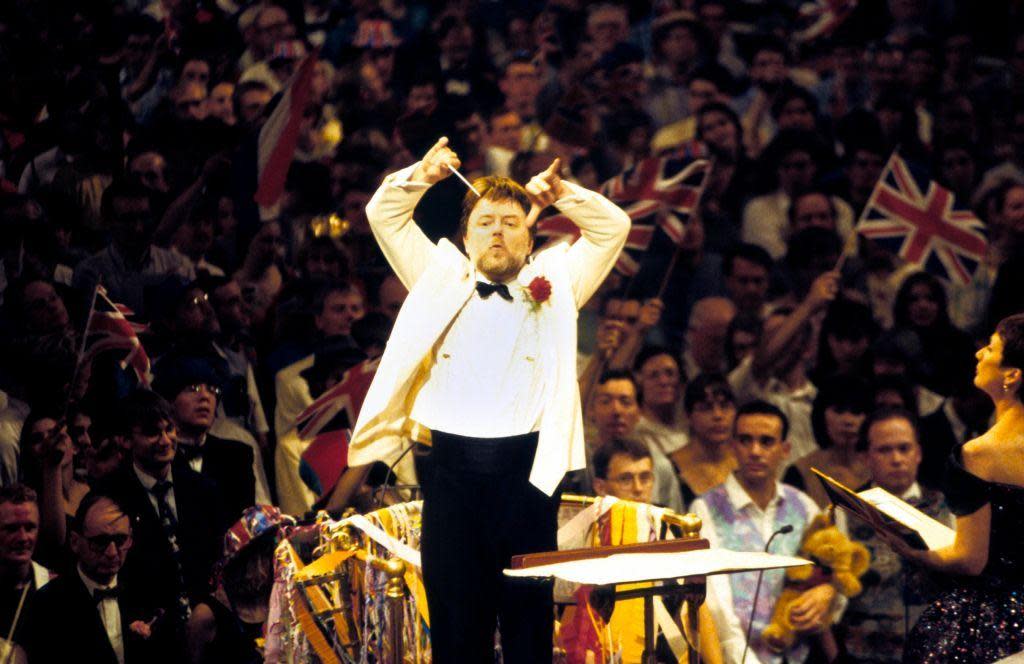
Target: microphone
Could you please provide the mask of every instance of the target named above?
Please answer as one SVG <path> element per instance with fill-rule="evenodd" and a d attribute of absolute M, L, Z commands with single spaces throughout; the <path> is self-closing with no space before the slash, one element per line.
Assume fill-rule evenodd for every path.
<path fill-rule="evenodd" d="M 756 583 L 754 596 L 745 639 L 745 645 L 740 664 L 745 664 L 746 658 L 750 643 L 754 618 L 757 609 L 760 587 L 763 579 L 764 569 L 758 571 L 758 578 Z M 773 533 L 769 538 L 762 552 L 768 553 L 770 547 L 773 541 L 777 536 L 791 533 L 794 529 L 794 526 L 790 524 L 785 524 Z"/>

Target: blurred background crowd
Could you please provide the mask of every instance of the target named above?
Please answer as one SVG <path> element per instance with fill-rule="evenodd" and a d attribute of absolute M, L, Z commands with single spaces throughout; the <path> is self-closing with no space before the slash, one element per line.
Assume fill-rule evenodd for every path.
<path fill-rule="evenodd" d="M 624 3 L 568 0 L 298 0 L 248 3 L 241 0 L 7 0 L 0 9 L 0 485 L 0 581 L 8 621 L 31 571 L 26 559 L 63 571 L 115 550 L 124 587 L 146 588 L 144 606 L 170 614 L 185 604 L 195 662 L 205 656 L 201 618 L 225 631 L 256 623 L 267 570 L 242 570 L 244 598 L 210 599 L 209 574 L 223 551 L 222 533 L 256 503 L 299 517 L 330 500 L 331 488 L 311 477 L 295 418 L 354 365 L 380 355 L 406 292 L 376 247 L 363 208 L 386 174 L 416 161 L 439 136 L 448 136 L 467 177 L 498 174 L 523 182 L 560 156 L 565 176 L 591 189 L 651 157 L 672 156 L 699 143 L 712 164 L 697 207 L 677 242 L 658 234 L 631 275 L 614 274 L 579 316 L 580 370 L 593 464 L 566 485 L 686 510 L 689 501 L 724 481 L 738 466 L 728 447 L 738 406 L 759 398 L 787 415 L 790 450 L 775 472 L 822 504 L 812 464 L 855 488 L 878 480 L 860 431 L 864 418 L 881 406 L 910 412 L 921 446 L 909 476 L 939 492 L 948 451 L 987 426 L 992 405 L 974 386 L 974 353 L 1003 316 L 1024 309 L 1024 10 L 1018 3 L 942 0 L 854 0 L 805 5 L 797 0 L 653 0 Z M 853 233 L 893 153 L 923 169 L 984 223 L 989 243 L 965 279 L 913 264 Z M 298 137 L 282 193 L 270 212 L 254 203 L 268 132 L 260 132 L 302 62 L 312 56 L 308 103 L 299 108 Z M 454 233 L 465 185 L 451 177 L 429 190 L 415 217 L 433 240 Z M 96 524 L 106 509 L 135 518 L 133 547 Z M 869 615 L 850 629 L 850 653 L 872 642 L 856 630 L 877 620 Z M 643 458 L 651 454 L 651 469 L 618 475 L 621 464 Z M 118 500 L 82 505 L 91 486 Z M 153 487 L 172 468 L 173 489 Z M 287 520 L 271 508 L 269 524 Z"/>

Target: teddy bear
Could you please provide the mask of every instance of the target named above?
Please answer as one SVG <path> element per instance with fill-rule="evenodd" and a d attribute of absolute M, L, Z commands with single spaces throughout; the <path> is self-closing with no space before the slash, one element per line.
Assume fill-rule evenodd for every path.
<path fill-rule="evenodd" d="M 797 637 L 790 616 L 791 604 L 805 591 L 824 583 L 832 584 L 837 592 L 847 597 L 854 597 L 863 590 L 859 579 L 867 572 L 870 562 L 870 552 L 862 545 L 851 541 L 843 535 L 835 525 L 832 507 L 815 517 L 805 532 L 797 555 L 813 561 L 813 565 L 789 568 L 786 573 L 786 580 L 782 591 L 775 605 L 770 622 L 762 632 L 762 639 L 769 648 L 781 653 L 793 645 Z"/>

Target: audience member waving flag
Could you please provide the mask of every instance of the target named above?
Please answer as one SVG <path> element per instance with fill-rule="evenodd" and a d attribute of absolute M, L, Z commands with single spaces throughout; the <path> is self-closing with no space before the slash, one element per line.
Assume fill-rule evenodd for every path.
<path fill-rule="evenodd" d="M 615 269 L 625 276 L 634 276 L 639 270 L 642 256 L 649 246 L 657 228 L 661 228 L 677 245 L 685 238 L 686 227 L 699 202 L 711 163 L 704 157 L 704 147 L 695 143 L 666 157 L 652 157 L 641 161 L 605 182 L 599 191 L 623 209 L 631 217 L 632 225 L 625 248 L 618 258 Z M 579 229 L 565 215 L 557 214 L 541 219 L 538 223 L 538 236 L 554 240 L 565 238 L 572 241 L 579 237 Z"/>
<path fill-rule="evenodd" d="M 79 363 L 92 361 L 97 355 L 105 351 L 118 350 L 128 351 L 120 362 L 121 369 L 127 369 L 130 364 L 141 384 L 148 387 L 151 381 L 150 360 L 137 335 L 147 329 L 145 325 L 132 322 L 127 318 L 135 314 L 130 308 L 112 301 L 103 287 L 97 285 L 94 295 L 93 304 L 88 316 Z"/>
<path fill-rule="evenodd" d="M 925 173 L 894 153 L 885 168 L 868 201 L 856 230 L 859 235 L 871 240 L 906 261 L 917 265 L 937 276 L 958 284 L 969 283 L 989 248 L 984 224 L 969 208 L 958 206 L 953 193 L 933 180 Z"/>
<path fill-rule="evenodd" d="M 257 190 L 253 198 L 259 206 L 261 220 L 277 217 L 277 206 L 283 193 L 287 176 L 301 131 L 301 123 L 312 95 L 312 81 L 317 59 L 317 50 L 302 61 L 270 115 L 259 132 L 257 152 Z"/>

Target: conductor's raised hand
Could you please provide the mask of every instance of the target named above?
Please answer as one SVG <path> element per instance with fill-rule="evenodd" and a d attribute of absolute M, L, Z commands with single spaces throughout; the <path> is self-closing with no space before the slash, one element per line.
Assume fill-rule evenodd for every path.
<path fill-rule="evenodd" d="M 561 159 L 556 157 L 548 168 L 530 179 L 525 188 L 533 207 L 539 212 L 559 199 L 566 193 L 566 188 L 560 176 Z M 529 215 L 532 219 L 534 214 Z"/>
<path fill-rule="evenodd" d="M 448 137 L 442 137 L 426 153 L 411 178 L 412 181 L 434 184 L 452 175 L 452 169 L 459 169 L 461 163 L 456 153 L 448 147 Z"/>

